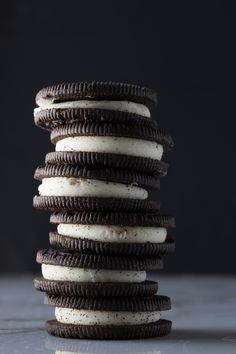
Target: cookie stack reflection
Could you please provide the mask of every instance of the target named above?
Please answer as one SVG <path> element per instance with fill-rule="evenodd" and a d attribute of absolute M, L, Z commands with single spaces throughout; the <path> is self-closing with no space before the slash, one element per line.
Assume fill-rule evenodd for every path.
<path fill-rule="evenodd" d="M 171 329 L 171 323 L 162 312 L 171 309 L 170 297 L 159 293 L 158 284 L 147 276 L 148 270 L 159 270 L 163 268 L 163 256 L 174 252 L 175 243 L 170 230 L 175 226 L 174 218 L 160 211 L 160 202 L 150 199 L 149 191 L 158 191 L 163 178 L 167 173 L 168 165 L 161 157 L 174 146 L 172 138 L 158 126 L 153 110 L 157 103 L 157 96 L 155 92 L 147 88 L 136 85 L 108 82 L 78 82 L 51 86 L 40 90 L 36 96 L 37 107 L 34 112 L 35 125 L 49 131 L 54 150 L 45 156 L 45 165 L 36 169 L 35 178 L 40 181 L 39 195 L 34 197 L 34 207 L 51 211 L 50 221 L 53 229 L 49 234 L 50 248 L 37 251 L 37 262 L 42 266 L 42 276 L 35 278 L 34 283 L 37 290 L 45 292 L 45 303 L 55 307 L 55 318 L 46 322 L 46 329 L 52 335 L 71 338 L 116 339 L 124 339 L 156 337 L 168 334 Z"/>

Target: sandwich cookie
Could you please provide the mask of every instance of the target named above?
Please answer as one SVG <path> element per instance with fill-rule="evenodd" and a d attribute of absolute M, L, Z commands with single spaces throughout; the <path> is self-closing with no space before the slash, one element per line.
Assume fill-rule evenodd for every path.
<path fill-rule="evenodd" d="M 145 132 L 142 128 L 139 133 L 135 133 L 135 127 L 130 127 L 128 132 L 127 128 L 118 129 L 112 125 L 108 127 L 104 125 L 95 127 L 88 124 L 80 125 L 76 124 L 74 125 L 67 125 L 53 130 L 51 136 L 52 140 L 56 145 L 56 153 L 49 155 L 52 159 L 48 159 L 50 163 L 58 163 L 58 158 L 63 163 L 68 164 L 68 160 L 72 160 L 75 163 L 82 163 L 88 166 L 101 165 L 102 167 L 106 166 L 150 173 L 155 173 L 160 176 L 166 175 L 168 166 L 166 163 L 161 161 L 162 157 L 164 151 L 171 148 L 173 144 L 172 138 L 159 131 L 151 136 L 145 136 Z"/>
<path fill-rule="evenodd" d="M 111 82 L 94 82 L 82 82 L 66 83 L 50 86 L 39 91 L 36 97 L 36 103 L 39 107 L 36 112 L 47 109 L 60 108 L 81 109 L 85 108 L 92 109 L 99 109 L 117 111 L 132 113 L 145 117 L 150 118 L 150 109 L 157 104 L 157 94 L 153 91 L 147 88 L 136 85 L 132 85 L 128 84 Z"/>
<path fill-rule="evenodd" d="M 82 168 L 76 165 L 48 165 L 45 167 L 39 167 L 35 173 L 35 179 L 42 180 L 42 184 L 39 187 L 40 196 L 34 198 L 34 206 L 40 208 L 47 208 L 57 210 L 65 209 L 70 210 L 99 210 L 104 211 L 117 209 L 116 210 L 158 211 L 159 207 L 159 203 L 147 200 L 148 194 L 147 189 L 159 189 L 159 177 L 134 172 L 114 169 L 94 169 Z"/>
<path fill-rule="evenodd" d="M 128 127 L 124 125 L 120 126 L 112 124 L 101 124 L 89 123 L 77 124 L 69 124 L 57 128 L 52 131 L 51 136 L 52 142 L 56 144 L 56 152 L 51 157 L 50 163 L 58 163 L 58 158 L 60 158 L 62 163 L 68 163 L 68 159 L 81 163 L 88 166 L 101 165 L 102 167 L 106 166 L 150 173 L 155 173 L 160 176 L 166 175 L 168 166 L 166 163 L 161 161 L 163 153 L 163 151 L 173 148 L 173 141 L 171 137 L 160 130 L 154 129 L 148 129 L 142 126 L 134 126 Z"/>
<path fill-rule="evenodd" d="M 58 223 L 56 232 L 51 232 L 49 235 L 50 244 L 67 249 L 77 251 L 83 253 L 104 254 L 113 255 L 145 255 L 150 256 L 163 255 L 174 252 L 175 244 L 174 240 L 167 233 L 167 228 L 174 226 L 167 216 L 167 222 L 163 222 L 164 216 L 158 214 L 156 219 L 148 225 L 150 216 L 146 215 L 146 223 L 144 225 L 130 225 L 126 217 L 122 219 L 123 214 L 120 214 L 116 224 L 109 224 L 109 221 L 115 220 L 115 213 L 108 214 L 104 215 L 103 223 L 98 224 L 103 216 L 96 213 L 88 213 L 87 216 L 83 213 L 78 213 L 76 223 L 76 214 L 74 218 L 67 214 L 56 220 L 52 215 L 51 221 Z M 145 214 L 141 217 L 145 220 Z M 133 212 L 131 217 L 134 217 Z M 140 219 L 140 224 L 143 223 Z"/>
<path fill-rule="evenodd" d="M 143 213 L 101 212 L 56 212 L 51 215 L 50 220 L 52 224 L 57 224 L 57 232 L 50 232 L 49 237 L 50 245 L 55 245 L 63 248 L 83 253 L 88 253 L 112 255 L 125 255 L 160 256 L 174 252 L 175 248 L 175 242 L 173 238 L 168 235 L 168 229 L 175 227 L 175 219 L 171 216 L 151 213 L 147 214 Z"/>
<path fill-rule="evenodd" d="M 46 326 L 49 333 L 58 336 L 75 338 L 108 339 L 129 339 L 160 336 L 169 333 L 171 326 L 171 322 L 166 320 L 161 320 L 161 311 L 169 310 L 171 308 L 170 299 L 165 296 L 153 296 L 141 298 L 139 297 L 134 298 L 130 297 L 102 298 L 90 298 L 72 297 L 53 295 L 45 295 L 45 303 L 55 307 L 55 314 L 56 320 L 47 321 Z"/>
<path fill-rule="evenodd" d="M 62 251 L 50 249 L 38 251 L 36 261 L 42 265 L 42 272 L 43 278 L 36 278 L 34 282 L 36 288 L 41 291 L 54 294 L 62 294 L 72 296 L 85 296 L 89 297 L 100 296 L 148 296 L 154 294 L 157 290 L 157 283 L 146 280 L 146 269 L 160 269 L 163 265 L 162 259 L 157 257 L 154 258 L 150 257 L 111 257 L 103 255 L 89 255 L 76 253 L 63 250 Z"/>

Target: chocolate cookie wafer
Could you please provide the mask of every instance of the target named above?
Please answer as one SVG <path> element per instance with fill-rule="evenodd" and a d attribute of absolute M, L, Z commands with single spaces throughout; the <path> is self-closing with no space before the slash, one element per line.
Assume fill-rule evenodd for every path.
<path fill-rule="evenodd" d="M 162 258 L 158 257 L 113 257 L 105 255 L 84 254 L 62 250 L 50 249 L 44 249 L 37 252 L 37 262 L 43 265 L 43 268 L 48 276 L 52 276 L 52 280 L 66 280 L 65 277 L 76 279 L 94 279 L 104 275 L 104 279 L 111 279 L 113 282 L 116 274 L 118 279 L 131 279 L 130 281 L 143 279 L 141 280 L 144 281 L 143 277 L 146 277 L 145 270 L 150 270 L 161 269 L 163 266 Z M 61 278 L 59 279 L 55 279 L 54 277 Z M 47 279 L 51 278 L 45 277 Z"/>
<path fill-rule="evenodd" d="M 121 212 L 133 212 L 144 212 L 155 213 L 159 211 L 160 205 L 158 202 L 153 201 L 145 199 L 145 200 L 130 199 L 120 198 L 108 198 L 86 197 L 78 197 L 56 196 L 35 196 L 33 199 L 33 204 L 35 208 L 40 209 L 48 209 L 54 211 L 82 212 L 84 211 L 105 212 L 110 212 L 114 210 Z"/>
<path fill-rule="evenodd" d="M 35 172 L 34 179 L 41 180 L 60 177 L 63 178 L 71 178 L 69 185 L 76 185 L 76 178 L 86 180 L 91 184 L 93 180 L 97 181 L 105 181 L 107 186 L 111 182 L 118 183 L 122 185 L 126 185 L 132 187 L 141 187 L 150 190 L 156 190 L 160 188 L 160 181 L 157 175 L 151 175 L 116 169 L 103 168 L 99 169 L 93 169 L 86 167 L 82 167 L 78 165 L 48 165 L 38 167 Z M 76 187 L 79 188 L 82 182 L 80 181 Z"/>
<path fill-rule="evenodd" d="M 173 216 L 156 213 L 140 213 L 134 212 L 130 213 L 124 212 L 111 212 L 109 213 L 85 211 L 87 212 L 54 212 L 51 216 L 49 221 L 53 224 L 74 224 L 97 225 L 114 225 L 123 226 L 121 225 L 130 226 L 157 226 L 165 228 L 175 228 L 175 219 Z"/>
<path fill-rule="evenodd" d="M 93 137 L 103 137 L 104 140 L 106 136 L 107 137 L 116 137 L 118 142 L 120 137 L 125 138 L 130 138 L 137 140 L 137 144 L 146 144 L 147 148 L 151 146 L 150 142 L 155 142 L 160 144 L 166 150 L 170 150 L 173 146 L 173 141 L 170 135 L 166 134 L 164 131 L 144 126 L 138 126 L 115 125 L 111 123 L 108 124 L 104 123 L 74 123 L 72 124 L 68 124 L 55 128 L 51 133 L 51 141 L 55 144 L 61 140 L 70 137 L 78 137 L 82 136 Z M 125 140 L 131 143 L 130 139 Z M 87 141 L 92 141 L 92 139 L 87 139 Z M 110 141 L 115 141 L 114 138 Z"/>
<path fill-rule="evenodd" d="M 37 290 L 44 292 L 48 294 L 85 297 L 123 297 L 127 296 L 134 297 L 150 296 L 155 294 L 158 290 L 158 286 L 157 282 L 147 280 L 140 282 L 88 282 L 70 281 L 56 280 L 46 279 L 42 277 L 36 277 L 34 280 L 34 285 Z"/>
<path fill-rule="evenodd" d="M 69 107 L 83 108 L 85 107 L 78 106 L 77 101 L 87 101 L 82 103 L 87 106 L 94 101 L 98 101 L 99 105 L 94 104 L 88 108 L 108 109 L 108 105 L 112 107 L 112 110 L 125 111 L 125 112 L 136 111 L 142 115 L 148 115 L 148 108 L 151 108 L 157 104 L 157 94 L 150 89 L 137 85 L 133 85 L 125 83 L 107 82 L 96 82 L 94 81 L 90 82 L 79 82 L 58 84 L 41 89 L 36 96 L 36 104 L 44 108 L 50 106 L 51 109 L 53 105 L 57 105 L 56 107 L 61 108 L 61 103 L 68 102 L 70 103 Z M 130 104 L 133 102 L 137 103 L 134 105 Z"/>
<path fill-rule="evenodd" d="M 159 255 L 163 256 L 174 252 L 175 248 L 175 244 L 174 239 L 169 236 L 163 241 L 160 242 L 158 238 L 154 241 L 156 242 L 145 241 L 137 243 L 133 242 L 128 243 L 123 241 L 97 241 L 89 238 L 89 235 L 82 239 L 60 234 L 56 232 L 49 232 L 49 241 L 51 245 L 66 249 L 83 253 L 103 254 L 112 255 L 125 256 L 134 255 L 138 256 L 141 255 L 154 256 Z"/>
<path fill-rule="evenodd" d="M 123 111 L 107 110 L 103 109 L 83 108 L 45 108 L 45 110 L 41 106 L 39 110 L 37 107 L 34 113 L 34 118 L 35 124 L 39 127 L 50 131 L 60 126 L 68 124 L 77 123 L 109 123 L 122 125 L 129 126 L 141 126 L 150 128 L 154 129 L 158 129 L 158 125 L 156 121 L 152 119 L 148 119 L 140 115 Z"/>
<path fill-rule="evenodd" d="M 116 325 L 111 326 L 105 325 L 98 325 L 100 326 L 92 325 L 77 325 L 65 324 L 60 322 L 56 320 L 46 321 L 46 329 L 48 333 L 54 336 L 66 338 L 92 339 L 111 340 L 124 340 L 137 339 L 157 337 L 163 336 L 169 334 L 171 330 L 172 322 L 164 319 L 159 319 L 158 321 L 146 324 L 145 322 L 139 325 L 124 325 L 120 326 Z"/>
<path fill-rule="evenodd" d="M 147 297 L 108 297 L 104 298 L 100 297 L 93 298 L 83 297 L 77 297 L 61 295 L 45 294 L 44 303 L 48 305 L 57 307 L 62 308 L 97 311 L 134 312 L 132 313 L 139 312 L 166 311 L 171 309 L 171 305 L 170 298 L 166 296 L 160 295 L 154 295 Z"/>

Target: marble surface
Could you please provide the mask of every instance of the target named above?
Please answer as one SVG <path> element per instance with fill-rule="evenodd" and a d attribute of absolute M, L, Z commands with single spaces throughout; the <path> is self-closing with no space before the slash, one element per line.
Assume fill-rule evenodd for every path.
<path fill-rule="evenodd" d="M 169 336 L 155 339 L 123 341 L 106 341 L 61 339 L 49 336 L 44 329 L 44 320 L 54 318 L 53 308 L 43 305 L 43 294 L 35 291 L 32 284 L 32 276 L 27 276 L 19 277 L 1 277 L 0 282 L 0 353 L 27 353 L 55 353 L 59 354 L 78 353 L 104 354 L 117 353 L 170 354 L 188 353 L 195 354 L 203 353 L 226 354 L 236 353 L 236 277 L 180 276 L 159 276 L 160 286 L 160 293 L 168 295 L 172 298 L 173 310 L 163 313 L 163 317 L 173 320 L 173 331 Z"/>

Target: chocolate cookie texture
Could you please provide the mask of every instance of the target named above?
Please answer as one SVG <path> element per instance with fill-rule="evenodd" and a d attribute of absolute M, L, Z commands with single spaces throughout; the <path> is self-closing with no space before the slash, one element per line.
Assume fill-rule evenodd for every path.
<path fill-rule="evenodd" d="M 166 335 L 170 333 L 172 324 L 171 321 L 161 319 L 155 322 L 148 324 L 135 325 L 105 326 L 107 325 L 100 326 L 92 325 L 88 326 L 78 325 L 74 325 L 61 323 L 55 320 L 49 321 L 46 322 L 46 328 L 49 334 L 60 337 L 67 338 L 90 339 L 113 340 L 124 340 L 158 337 Z"/>
<path fill-rule="evenodd" d="M 64 249 L 73 250 L 83 253 L 88 253 L 114 255 L 122 256 L 123 255 L 128 256 L 132 255 L 141 256 L 139 255 L 148 256 L 161 256 L 169 254 L 174 252 L 175 246 L 174 240 L 170 237 L 167 238 L 165 242 L 159 243 L 148 242 L 138 243 L 107 242 L 96 241 L 88 239 L 80 239 L 68 236 L 62 235 L 58 233 L 54 232 L 50 232 L 49 237 L 49 241 L 52 246 L 56 246 Z"/>
<path fill-rule="evenodd" d="M 161 176 L 165 176 L 168 171 L 168 164 L 162 161 L 156 160 L 149 158 L 132 156 L 128 156 L 119 154 L 105 153 L 90 152 L 60 151 L 48 153 L 45 158 L 45 163 L 48 165 L 76 165 L 82 167 L 90 166 L 90 168 L 115 168 L 121 170 L 135 171 L 143 173 L 147 173 L 151 175 Z"/>
<path fill-rule="evenodd" d="M 121 312 L 119 311 L 136 312 L 163 311 L 172 309 L 171 308 L 170 298 L 166 296 L 156 295 L 145 297 L 140 298 L 136 297 L 125 297 L 113 298 L 107 297 L 103 299 L 98 297 L 92 298 L 82 297 L 78 297 L 59 295 L 46 294 L 44 302 L 49 305 L 52 306 L 82 310 L 101 311 L 114 311 Z"/>
<path fill-rule="evenodd" d="M 69 101 L 74 100 L 106 100 L 110 101 L 115 100 L 124 100 L 128 101 L 141 103 L 150 107 L 157 104 L 157 94 L 153 90 L 137 85 L 129 84 L 125 83 L 107 82 L 99 82 L 93 81 L 91 82 L 83 82 L 65 83 L 54 85 L 44 88 L 37 93 L 36 98 L 36 102 L 39 106 L 42 100 L 49 100 L 53 102 Z"/>
<path fill-rule="evenodd" d="M 44 167 L 38 167 L 35 172 L 34 179 L 41 180 L 45 178 L 56 177 L 65 177 L 74 178 L 74 180 L 70 179 L 70 184 L 76 183 L 75 178 L 82 179 L 90 180 L 98 180 L 108 182 L 106 183 L 112 182 L 129 185 L 138 186 L 148 189 L 152 189 L 154 190 L 160 188 L 160 182 L 158 176 L 145 174 L 122 170 L 112 169 L 107 168 L 105 169 L 90 169 L 86 167 L 81 167 L 77 165 L 47 165 Z"/>
<path fill-rule="evenodd" d="M 105 213 L 101 212 L 54 212 L 50 218 L 50 222 L 54 224 L 64 223 L 66 224 L 70 224 L 107 225 L 144 226 L 157 226 L 169 228 L 175 228 L 175 219 L 173 216 L 165 215 L 157 213 L 147 213 L 147 214 L 131 212 L 130 213 L 118 212 Z"/>
<path fill-rule="evenodd" d="M 61 295 L 90 298 L 97 297 L 137 297 L 149 296 L 153 295 L 157 292 L 158 288 L 157 282 L 151 281 L 144 281 L 139 283 L 135 282 L 131 283 L 119 282 L 120 283 L 112 282 L 86 282 L 64 281 L 48 280 L 41 277 L 36 277 L 34 280 L 34 285 L 37 290 L 44 292 L 48 294 Z"/>
<path fill-rule="evenodd" d="M 71 267 L 91 269 L 121 270 L 142 271 L 149 270 L 162 269 L 163 265 L 163 260 L 159 257 L 113 257 L 105 255 L 87 254 L 83 254 L 76 252 L 65 251 L 53 249 L 44 249 L 38 251 L 36 259 L 38 263 L 43 264 L 47 264 L 57 266 Z"/>
<path fill-rule="evenodd" d="M 40 110 L 36 110 L 34 114 L 34 120 L 36 125 L 41 128 L 51 131 L 57 127 L 64 126 L 68 124 L 77 123 L 109 123 L 122 125 L 129 126 L 140 126 L 154 129 L 158 129 L 158 125 L 156 121 L 148 119 L 147 118 L 137 114 L 123 111 L 116 111 L 108 109 L 84 108 L 41 108 Z"/>
<path fill-rule="evenodd" d="M 82 211 L 107 212 L 111 212 L 114 210 L 121 212 L 127 211 L 126 212 L 132 211 L 141 212 L 158 212 L 160 208 L 160 204 L 157 202 L 146 200 L 127 199 L 119 198 L 109 198 L 83 197 L 75 197 L 53 196 L 35 196 L 33 200 L 33 204 L 35 208 L 40 209 L 46 209 L 58 212 L 59 211 L 84 212 Z"/>
<path fill-rule="evenodd" d="M 68 137 L 86 136 L 90 136 L 117 137 L 139 139 L 143 141 L 151 141 L 156 142 L 162 145 L 164 149 L 168 151 L 172 148 L 174 144 L 171 136 L 167 134 L 162 130 L 154 129 L 150 127 L 141 126 L 137 125 L 138 126 L 115 125 L 111 123 L 110 124 L 86 123 L 72 123 L 74 124 L 69 124 L 55 128 L 51 133 L 51 141 L 55 144 L 59 141 Z"/>
<path fill-rule="evenodd" d="M 168 297 L 156 294 L 158 287 L 157 282 L 148 280 L 146 271 L 163 268 L 163 256 L 174 251 L 175 241 L 170 235 L 170 229 L 175 226 L 174 217 L 160 213 L 160 203 L 149 199 L 149 191 L 160 189 L 160 177 L 165 176 L 168 170 L 168 164 L 162 161 L 163 154 L 173 148 L 174 144 L 171 136 L 163 131 L 151 117 L 151 109 L 157 104 L 157 96 L 155 92 L 147 88 L 136 85 L 108 82 L 76 82 L 50 86 L 39 91 L 36 97 L 37 107 L 34 112 L 34 120 L 36 125 L 51 132 L 51 140 L 56 150 L 47 154 L 45 160 L 45 166 L 37 168 L 34 177 L 41 182 L 38 195 L 34 197 L 33 205 L 39 209 L 47 209 L 53 211 L 50 221 L 57 229 L 49 233 L 49 243 L 56 248 L 37 251 L 37 262 L 41 264 L 42 276 L 34 279 L 34 285 L 37 290 L 45 292 L 45 303 L 55 307 L 55 320 L 46 321 L 46 329 L 50 334 L 64 338 L 97 339 L 135 339 L 161 336 L 169 333 L 171 329 L 171 322 L 161 318 L 161 312 L 170 309 L 171 305 Z"/>

